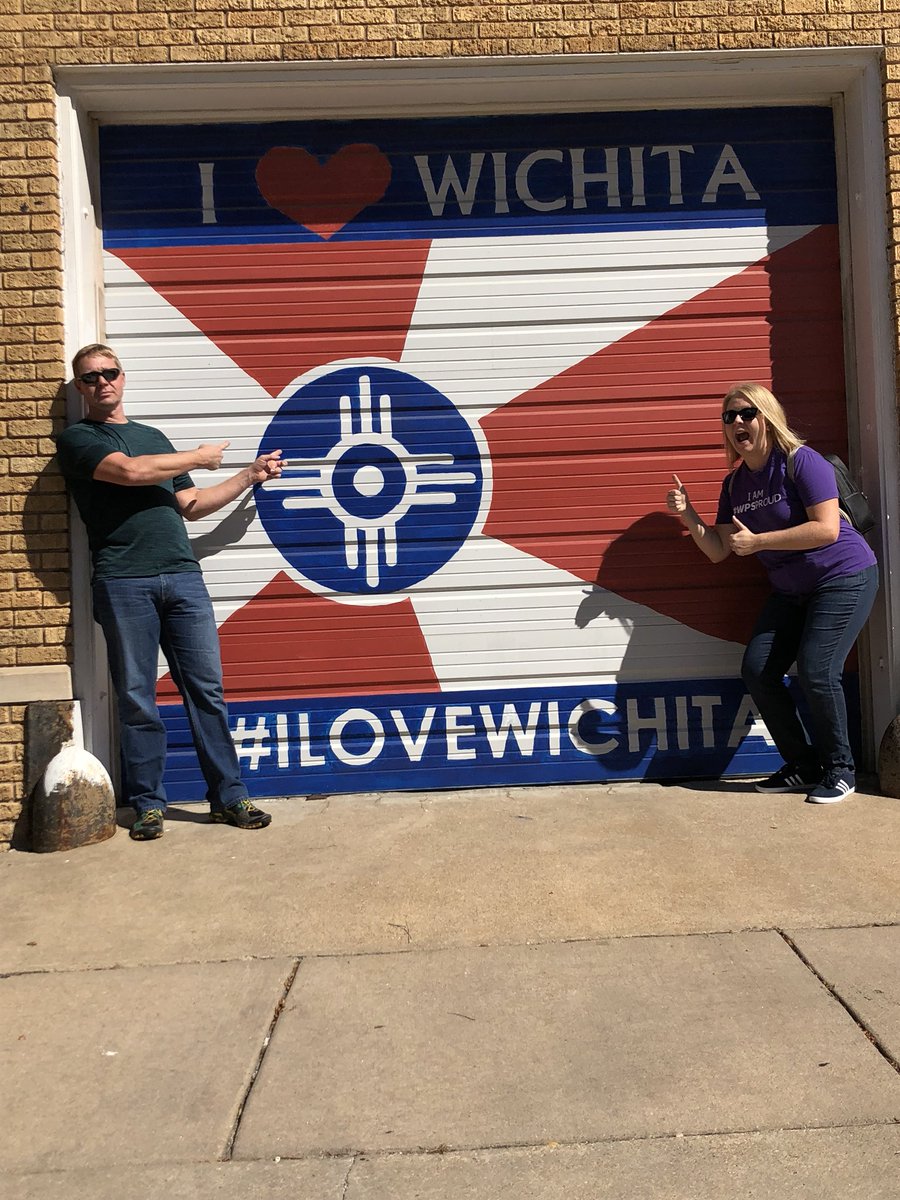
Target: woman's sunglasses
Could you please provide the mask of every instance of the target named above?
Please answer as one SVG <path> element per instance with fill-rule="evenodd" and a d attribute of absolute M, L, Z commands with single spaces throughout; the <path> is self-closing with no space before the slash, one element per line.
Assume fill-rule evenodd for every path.
<path fill-rule="evenodd" d="M 727 410 L 722 413 L 722 420 L 725 425 L 730 425 L 734 423 L 739 416 L 744 423 L 747 423 L 755 418 L 759 411 L 757 407 L 752 406 L 748 406 L 741 409 L 735 410 Z"/>
<path fill-rule="evenodd" d="M 85 372 L 78 377 L 79 381 L 88 386 L 95 386 L 101 378 L 110 383 L 114 381 L 121 375 L 121 368 L 107 368 L 101 370 Z"/>

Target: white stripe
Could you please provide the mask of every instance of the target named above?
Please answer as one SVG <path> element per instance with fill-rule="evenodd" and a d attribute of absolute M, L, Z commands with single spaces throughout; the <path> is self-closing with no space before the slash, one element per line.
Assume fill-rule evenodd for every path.
<path fill-rule="evenodd" d="M 755 227 L 631 231 L 625 238 L 619 232 L 438 240 L 432 244 L 400 365 L 431 383 L 475 419 L 540 384 L 810 232 L 815 226 L 773 228 Z"/>
<path fill-rule="evenodd" d="M 449 691 L 477 687 L 540 687 L 661 678 L 732 677 L 738 675 L 743 646 L 700 633 L 651 609 L 598 587 L 501 541 L 484 537 L 470 538 L 453 559 L 427 580 L 411 589 L 410 596 L 442 688 Z"/>

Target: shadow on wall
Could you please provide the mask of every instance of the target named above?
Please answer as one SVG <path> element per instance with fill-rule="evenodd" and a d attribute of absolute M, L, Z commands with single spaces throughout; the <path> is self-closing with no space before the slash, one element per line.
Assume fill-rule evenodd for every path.
<path fill-rule="evenodd" d="M 670 627 L 666 621 L 635 620 L 635 602 L 706 633 L 714 633 L 715 613 L 690 613 L 703 603 L 711 609 L 717 602 L 716 592 L 707 586 L 698 593 L 698 577 L 718 566 L 703 559 L 678 519 L 664 512 L 654 512 L 641 517 L 610 543 L 599 566 L 594 584 L 578 607 L 574 623 L 581 629 L 602 615 L 627 627 L 629 636 L 612 700 L 621 720 L 630 700 L 634 701 L 642 682 L 666 677 L 667 671 L 662 664 L 671 649 Z M 704 746 L 700 759 L 701 732 L 694 727 L 700 716 L 699 711 L 692 711 L 691 747 L 682 748 L 670 742 L 666 748 L 656 747 L 644 761 L 643 775 L 648 779 L 718 778 L 728 767 L 736 753 L 720 730 L 713 747 Z M 642 759 L 642 752 L 629 749 L 628 739 L 621 727 L 616 745 L 603 754 L 603 766 L 612 773 L 630 774 Z M 729 640 L 735 640 L 734 613 L 726 614 Z M 740 622 L 749 628 L 758 605 L 751 599 L 748 620 Z M 676 593 L 679 588 L 683 593 L 684 612 Z M 664 592 L 665 602 L 658 602 Z"/>
<path fill-rule="evenodd" d="M 769 588 L 763 570 L 755 559 L 732 556 L 717 564 L 711 563 L 695 545 L 679 519 L 665 511 L 653 511 L 641 517 L 611 539 L 603 553 L 593 582 L 596 589 L 605 589 L 708 636 L 731 642 L 746 642 Z M 601 610 L 594 613 L 590 596 L 579 608 L 575 623 L 582 628 Z M 638 662 L 636 650 L 628 653 L 633 676 Z M 660 485 L 659 496 L 664 497 L 668 483 Z"/>
<path fill-rule="evenodd" d="M 70 603 L 70 565 L 68 551 L 69 509 L 65 484 L 54 457 L 35 475 L 12 476 L 11 481 L 20 484 L 25 496 L 22 511 L 22 527 L 25 553 L 32 578 L 18 574 L 16 586 L 21 594 L 40 589 L 52 596 L 53 603 L 62 606 Z M 45 598 L 22 598 L 14 616 L 14 629 L 39 628 L 52 621 L 50 614 L 40 611 L 47 607 Z M 65 423 L 65 389 L 61 385 L 52 403 L 51 412 L 55 433 L 60 433 Z"/>
<path fill-rule="evenodd" d="M 70 640 L 69 618 L 67 609 L 71 601 L 71 568 L 69 550 L 69 504 L 64 481 L 53 457 L 34 475 L 10 476 L 11 490 L 24 492 L 21 516 L 24 555 L 28 566 L 16 569 L 16 589 L 11 629 L 6 640 L 22 666 L 22 657 L 36 665 L 67 660 L 60 652 Z M 12 848 L 26 849 L 30 838 L 30 798 L 37 777 L 29 764 L 40 761 L 41 753 L 35 754 L 32 735 L 26 732 L 22 805 L 11 839 Z M 66 395 L 64 386 L 60 386 L 50 407 L 55 434 L 65 425 Z M 61 639 L 50 644 L 45 640 L 48 632 Z M 49 751 L 44 755 L 47 762 L 52 755 Z"/>
<path fill-rule="evenodd" d="M 208 533 L 191 538 L 191 546 L 198 561 L 208 557 L 225 548 L 237 545 L 245 535 L 256 517 L 256 508 L 251 490 L 244 493 L 235 508 L 229 513 Z"/>

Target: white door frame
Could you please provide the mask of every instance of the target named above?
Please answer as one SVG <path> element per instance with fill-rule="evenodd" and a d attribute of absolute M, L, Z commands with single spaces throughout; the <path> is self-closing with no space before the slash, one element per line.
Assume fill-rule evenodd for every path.
<path fill-rule="evenodd" d="M 845 253 L 845 310 L 850 440 L 863 486 L 883 517 L 873 542 L 882 567 L 883 585 L 869 624 L 867 665 L 862 678 L 863 708 L 870 737 L 866 752 L 869 767 L 882 733 L 900 705 L 900 641 L 893 633 L 900 611 L 900 573 L 890 570 L 900 559 L 897 480 L 900 469 L 894 371 L 895 322 L 886 252 L 888 241 L 881 49 L 875 47 L 768 51 L 701 52 L 282 64 L 63 66 L 56 69 L 63 202 L 65 317 L 67 351 L 103 336 L 99 207 L 96 198 L 97 124 L 313 119 L 341 117 L 610 110 L 830 103 L 835 110 L 842 236 Z M 107 764 L 111 760 L 109 688 L 101 639 L 89 613 L 87 556 L 79 521 L 73 521 L 74 694 L 84 702 L 86 744 Z"/>

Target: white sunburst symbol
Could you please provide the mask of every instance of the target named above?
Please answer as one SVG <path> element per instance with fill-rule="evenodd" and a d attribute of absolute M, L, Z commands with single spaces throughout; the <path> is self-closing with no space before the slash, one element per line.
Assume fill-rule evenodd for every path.
<path fill-rule="evenodd" d="M 343 393 L 340 398 L 340 438 L 323 459 L 298 463 L 296 458 L 280 479 L 267 484 L 265 489 L 292 493 L 280 502 L 285 510 L 325 509 L 344 525 L 345 562 L 349 570 L 358 570 L 362 555 L 367 586 L 375 588 L 380 584 L 382 562 L 387 568 L 398 565 L 397 524 L 412 507 L 454 505 L 459 498 L 455 490 L 429 490 L 437 487 L 450 488 L 477 483 L 477 475 L 471 471 L 447 470 L 456 462 L 452 454 L 411 454 L 392 434 L 391 395 L 382 392 L 373 404 L 370 375 L 359 375 L 357 399 Z M 335 473 L 343 473 L 343 501 L 335 491 Z M 395 500 L 386 495 L 382 511 L 378 511 L 377 496 L 396 491 L 400 490 Z M 355 500 L 370 511 L 367 515 L 346 507 Z M 379 461 L 364 461 L 367 456 Z"/>

